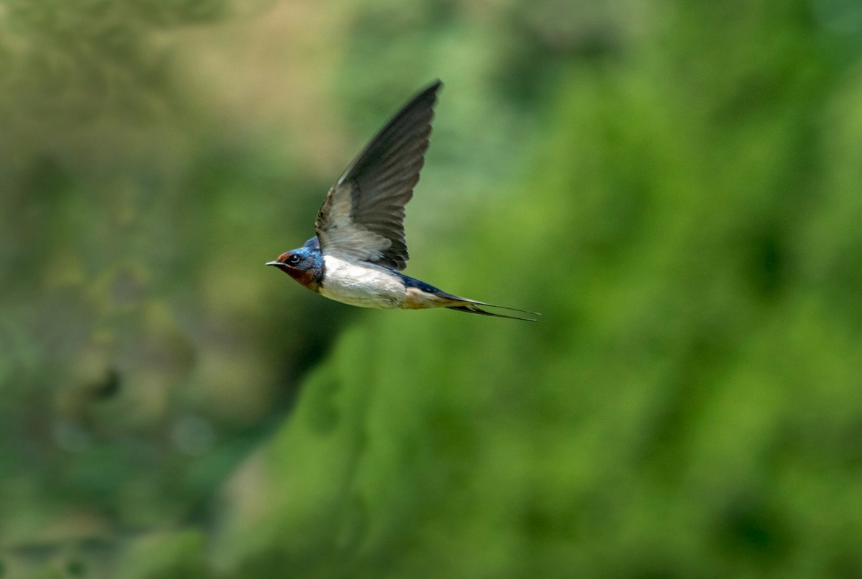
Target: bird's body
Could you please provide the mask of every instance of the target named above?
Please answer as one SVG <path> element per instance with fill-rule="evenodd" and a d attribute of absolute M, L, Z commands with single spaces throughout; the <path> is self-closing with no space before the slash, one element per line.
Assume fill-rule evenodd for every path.
<path fill-rule="evenodd" d="M 316 235 L 299 248 L 281 254 L 277 260 L 266 265 L 278 267 L 302 285 L 328 298 L 354 306 L 381 309 L 409 309 L 446 308 L 489 316 L 535 321 L 486 311 L 481 306 L 533 313 L 458 297 L 401 273 L 409 257 L 404 236 L 404 207 L 412 196 L 428 145 L 436 93 L 441 84 L 437 81 L 416 96 L 395 115 L 356 158 L 328 193 L 315 221 Z"/>
<path fill-rule="evenodd" d="M 319 293 L 325 297 L 354 306 L 384 309 L 401 309 L 408 299 L 406 288 L 400 278 L 389 269 L 375 264 L 359 262 L 335 255 L 326 255 L 324 259 L 325 283 L 320 286 Z"/>

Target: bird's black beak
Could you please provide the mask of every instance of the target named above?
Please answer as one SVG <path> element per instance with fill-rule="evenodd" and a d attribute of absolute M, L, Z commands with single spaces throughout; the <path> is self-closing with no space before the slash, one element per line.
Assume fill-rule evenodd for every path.
<path fill-rule="evenodd" d="M 266 262 L 265 265 L 268 266 L 277 266 L 284 265 L 281 263 L 276 261 L 272 261 L 270 262 Z"/>

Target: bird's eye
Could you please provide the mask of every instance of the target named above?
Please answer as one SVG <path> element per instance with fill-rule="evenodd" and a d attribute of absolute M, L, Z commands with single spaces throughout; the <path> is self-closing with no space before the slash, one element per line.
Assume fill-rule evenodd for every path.
<path fill-rule="evenodd" d="M 299 263 L 301 259 L 299 255 L 295 254 L 291 254 L 286 261 L 287 264 L 291 265 L 295 265 Z"/>

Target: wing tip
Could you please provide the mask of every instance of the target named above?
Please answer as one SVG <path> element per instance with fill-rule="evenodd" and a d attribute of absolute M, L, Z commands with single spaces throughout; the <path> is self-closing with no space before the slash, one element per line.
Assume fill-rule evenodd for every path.
<path fill-rule="evenodd" d="M 430 82 L 422 92 L 438 91 L 439 89 L 443 87 L 443 82 L 439 78 L 435 78 Z"/>

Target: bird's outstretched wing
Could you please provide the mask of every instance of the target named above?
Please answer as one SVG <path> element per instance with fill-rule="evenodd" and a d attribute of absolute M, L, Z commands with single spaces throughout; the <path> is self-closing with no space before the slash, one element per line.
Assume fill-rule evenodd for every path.
<path fill-rule="evenodd" d="M 392 117 L 349 166 L 328 193 L 315 221 L 315 228 L 323 253 L 335 253 L 401 270 L 409 259 L 403 223 L 406 203 L 411 199 L 424 162 L 424 155 L 428 147 L 436 94 L 441 85 L 440 81 L 436 81 L 417 95 Z"/>

